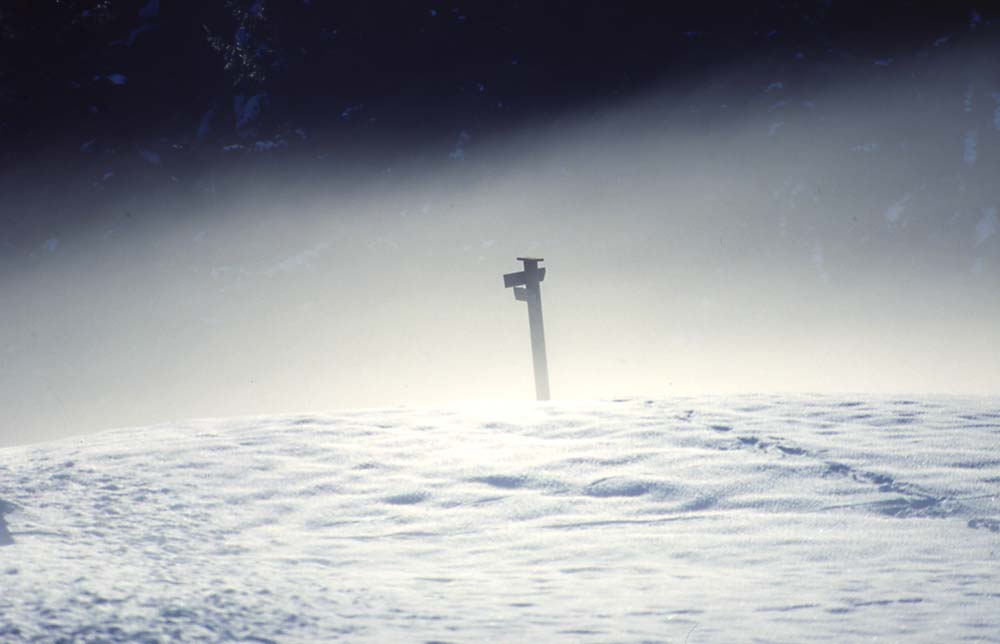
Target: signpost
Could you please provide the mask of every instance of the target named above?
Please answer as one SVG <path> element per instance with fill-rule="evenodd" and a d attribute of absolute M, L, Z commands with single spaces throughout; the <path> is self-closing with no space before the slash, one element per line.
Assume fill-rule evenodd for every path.
<path fill-rule="evenodd" d="M 503 275 L 505 288 L 513 288 L 516 301 L 527 301 L 528 308 L 530 333 L 534 371 L 536 396 L 539 401 L 549 400 L 550 396 L 540 292 L 540 282 L 544 280 L 546 269 L 538 266 L 543 258 L 518 257 L 517 260 L 523 262 L 524 270 Z"/>

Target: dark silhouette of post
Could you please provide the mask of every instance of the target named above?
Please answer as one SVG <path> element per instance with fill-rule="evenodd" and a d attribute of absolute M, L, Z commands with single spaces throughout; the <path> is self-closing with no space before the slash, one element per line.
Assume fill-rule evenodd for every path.
<path fill-rule="evenodd" d="M 503 275 L 505 288 L 513 288 L 516 301 L 527 301 L 528 309 L 536 394 L 539 401 L 550 400 L 549 384 L 540 291 L 540 282 L 544 280 L 546 269 L 538 266 L 543 258 L 518 257 L 517 260 L 523 262 L 524 270 Z"/>

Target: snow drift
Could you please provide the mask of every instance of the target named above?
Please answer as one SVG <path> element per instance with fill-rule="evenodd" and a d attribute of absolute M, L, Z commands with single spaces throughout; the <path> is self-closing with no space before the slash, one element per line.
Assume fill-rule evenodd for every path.
<path fill-rule="evenodd" d="M 856 641 L 877 638 L 912 641 L 1000 641 L 1000 399 L 851 399 L 811 396 L 746 396 L 542 405 L 465 405 L 435 410 L 402 408 L 329 414 L 208 420 L 119 431 L 0 451 L 0 490 L 11 542 L 0 550 L 0 639 L 6 642 L 39 641 L 352 641 Z"/>

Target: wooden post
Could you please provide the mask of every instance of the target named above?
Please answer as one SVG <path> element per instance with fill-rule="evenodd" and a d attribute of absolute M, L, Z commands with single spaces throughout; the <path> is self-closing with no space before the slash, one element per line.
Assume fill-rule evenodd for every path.
<path fill-rule="evenodd" d="M 517 260 L 523 262 L 524 270 L 516 273 L 504 274 L 505 289 L 513 287 L 516 300 L 527 302 L 535 382 L 536 400 L 543 401 L 550 399 L 548 374 L 540 291 L 540 282 L 544 280 L 546 269 L 537 266 L 544 259 L 529 257 L 518 257 Z"/>

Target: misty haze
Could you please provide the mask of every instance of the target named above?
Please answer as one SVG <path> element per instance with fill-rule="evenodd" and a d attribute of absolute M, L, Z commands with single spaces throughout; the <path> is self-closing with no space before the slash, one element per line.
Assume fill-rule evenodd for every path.
<path fill-rule="evenodd" d="M 1000 641 L 1000 324 L 1000 65 L 996 44 L 1000 16 L 964 4 L 909 18 L 822 2 L 682 11 L 637 12 L 616 8 L 393 7 L 385 24 L 376 10 L 261 3 L 77 2 L 61 7 L 0 9 L 0 43 L 12 53 L 0 76 L 1 133 L 9 139 L 0 186 L 0 641 L 568 641 Z M 523 268 L 521 257 L 544 257 L 541 289 L 551 402 L 537 402 L 527 313 L 501 278 Z M 56 593 L 56 579 L 78 580 Z"/>
<path fill-rule="evenodd" d="M 552 273 L 546 288 L 551 360 L 556 396 L 566 399 L 701 392 L 761 391 L 993 393 L 1000 387 L 997 208 L 1000 131 L 992 122 L 997 104 L 989 93 L 998 67 L 970 53 L 922 64 L 919 83 L 900 71 L 879 82 L 842 74 L 821 85 L 790 77 L 750 86 L 739 66 L 719 71 L 694 91 L 662 91 L 496 137 L 458 138 L 451 156 L 412 148 L 365 177 L 324 176 L 313 159 L 290 158 L 278 177 L 209 168 L 200 190 L 181 198 L 125 189 L 102 213 L 74 213 L 75 204 L 50 197 L 45 206 L 63 217 L 38 240 L 39 217 L 10 230 L 36 236 L 28 250 L 8 249 L 3 278 L 4 299 L 15 303 L 4 327 L 3 407 L 14 413 L 8 442 L 102 427 L 191 417 L 532 395 L 524 317 L 497 282 L 519 253 L 545 254 Z M 981 132 L 974 156 L 963 157 L 968 132 Z M 973 112 L 963 111 L 965 91 L 972 93 Z M 362 149 L 337 153 L 366 158 Z"/>

